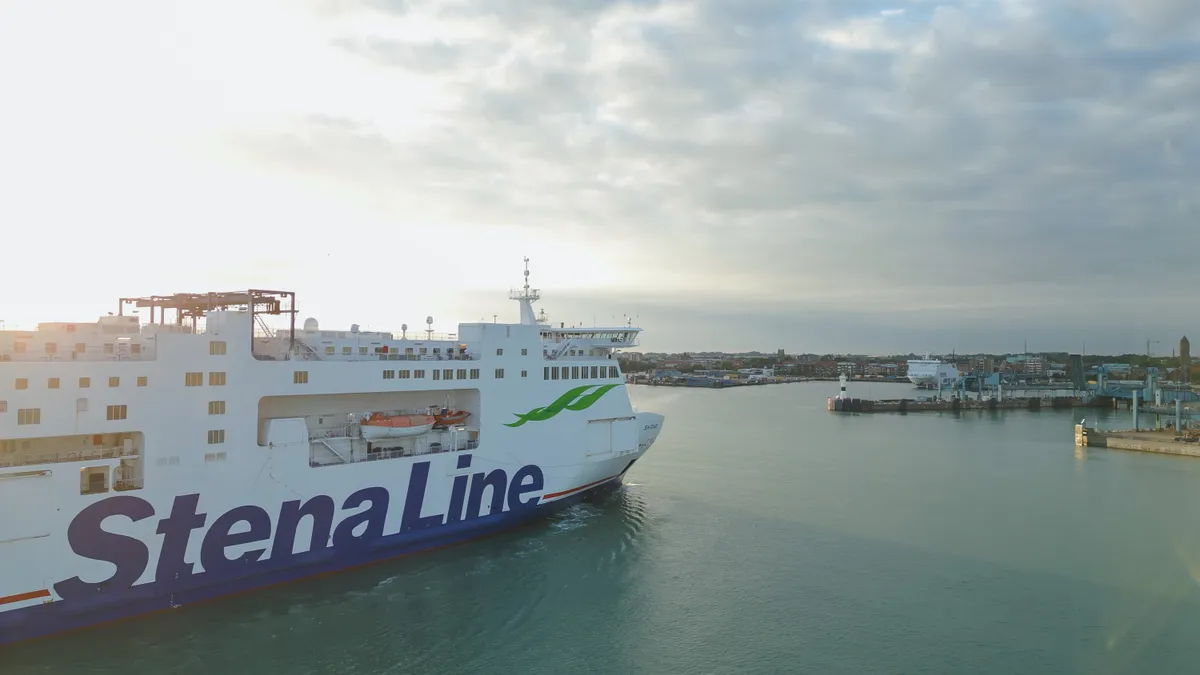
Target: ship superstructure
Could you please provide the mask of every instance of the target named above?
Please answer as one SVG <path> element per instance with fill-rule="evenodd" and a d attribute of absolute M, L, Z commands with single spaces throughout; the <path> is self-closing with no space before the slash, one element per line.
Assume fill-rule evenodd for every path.
<path fill-rule="evenodd" d="M 939 359 L 931 358 L 928 354 L 922 359 L 909 360 L 907 364 L 908 368 L 907 374 L 910 381 L 919 387 L 926 388 L 936 388 L 940 386 L 944 388 L 953 387 L 960 379 L 962 375 L 955 366 Z"/>
<path fill-rule="evenodd" d="M 0 645 L 409 553 L 501 530 L 612 488 L 656 439 L 664 417 L 633 410 L 615 354 L 638 343 L 639 327 L 555 327 L 533 315 L 539 292 L 529 287 L 527 265 L 525 286 L 510 295 L 520 303 L 520 323 L 462 323 L 453 335 L 434 335 L 431 317 L 422 331 L 325 330 L 311 317 L 298 326 L 294 293 L 264 290 L 122 298 L 117 312 L 94 323 L 46 323 L 31 331 L 0 331 L 0 628 Z M 130 309 L 149 314 L 145 324 Z M 287 328 L 269 327 L 282 317 Z"/>

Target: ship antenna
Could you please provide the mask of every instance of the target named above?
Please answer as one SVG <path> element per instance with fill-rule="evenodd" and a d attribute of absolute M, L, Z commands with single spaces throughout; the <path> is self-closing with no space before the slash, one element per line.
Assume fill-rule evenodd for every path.
<path fill-rule="evenodd" d="M 533 303 L 540 299 L 539 289 L 531 288 L 529 282 L 529 258 L 524 256 L 524 283 L 523 287 L 520 291 L 514 290 L 510 292 L 510 299 L 517 300 L 520 305 L 520 323 L 526 325 L 535 325 L 537 321 L 532 308 Z"/>

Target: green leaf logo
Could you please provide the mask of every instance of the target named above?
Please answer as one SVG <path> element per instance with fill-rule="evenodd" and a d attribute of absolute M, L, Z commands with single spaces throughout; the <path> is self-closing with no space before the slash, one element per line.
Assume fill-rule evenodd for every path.
<path fill-rule="evenodd" d="M 518 427 L 530 421 L 546 421 L 565 409 L 576 411 L 581 411 L 590 407 L 610 390 L 621 385 L 617 384 L 609 384 L 605 385 L 586 385 L 571 389 L 546 407 L 534 408 L 524 415 L 516 413 L 517 421 L 504 425 L 510 427 Z M 586 392 L 595 388 L 590 394 Z"/>

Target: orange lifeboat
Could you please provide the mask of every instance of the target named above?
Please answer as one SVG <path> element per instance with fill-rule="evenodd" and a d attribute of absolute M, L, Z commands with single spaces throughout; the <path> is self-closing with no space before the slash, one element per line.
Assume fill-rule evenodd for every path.
<path fill-rule="evenodd" d="M 470 415 L 468 411 L 455 410 L 451 410 L 444 408 L 433 415 L 437 426 L 449 426 L 459 424 L 466 420 Z"/>
<path fill-rule="evenodd" d="M 363 437 L 369 439 L 400 438 L 421 435 L 429 432 L 435 424 L 435 419 L 432 415 L 413 414 L 385 415 L 377 412 L 371 414 L 367 419 L 361 422 L 361 426 Z"/>

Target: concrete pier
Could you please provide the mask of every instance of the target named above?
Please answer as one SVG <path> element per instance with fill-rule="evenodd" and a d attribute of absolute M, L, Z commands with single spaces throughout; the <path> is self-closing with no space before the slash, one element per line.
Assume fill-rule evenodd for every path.
<path fill-rule="evenodd" d="M 903 399 L 877 400 L 852 398 L 830 397 L 827 403 L 827 410 L 835 412 L 870 413 L 883 413 L 887 412 L 900 413 L 940 411 L 993 410 L 1040 410 L 1044 407 L 1056 409 L 1078 407 L 1084 405 L 1081 400 L 1069 397 L 1041 398 L 1017 398 L 978 400 L 957 398 L 949 399 Z"/>
<path fill-rule="evenodd" d="M 1075 426 L 1075 445 L 1082 447 L 1097 447 L 1183 456 L 1200 457 L 1200 440 L 1194 432 L 1184 436 L 1177 436 L 1173 430 L 1160 431 L 1140 430 L 1098 431 L 1080 423 Z"/>

